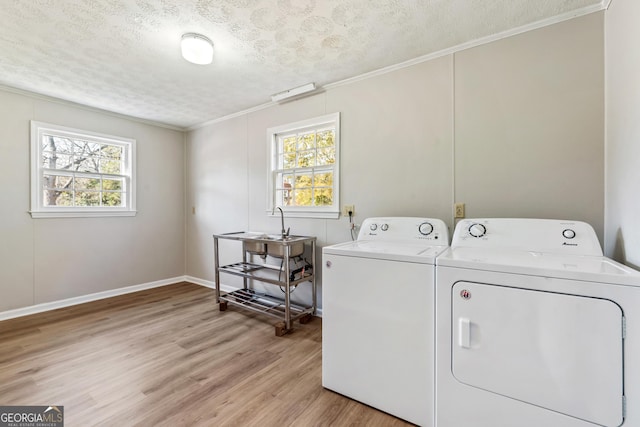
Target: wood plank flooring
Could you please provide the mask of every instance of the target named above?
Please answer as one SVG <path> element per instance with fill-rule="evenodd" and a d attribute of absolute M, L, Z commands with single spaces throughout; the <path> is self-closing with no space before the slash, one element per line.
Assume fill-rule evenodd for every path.
<path fill-rule="evenodd" d="M 295 324 L 295 332 L 276 338 L 273 325 L 278 320 L 231 307 L 225 312 L 218 311 L 213 290 L 192 284 L 181 283 L 21 318 L 0 322 L 0 405 L 64 405 L 66 426 L 401 426 L 411 425 L 389 415 L 324 389 L 321 384 L 321 318 L 316 318 L 306 325 Z"/>

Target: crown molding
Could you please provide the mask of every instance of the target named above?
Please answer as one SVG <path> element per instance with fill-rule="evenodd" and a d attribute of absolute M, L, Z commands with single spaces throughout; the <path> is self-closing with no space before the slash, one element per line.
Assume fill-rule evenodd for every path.
<path fill-rule="evenodd" d="M 607 9 L 612 0 L 602 0 L 601 3 L 596 4 L 566 13 L 501 32 L 496 34 L 484 37 L 467 42 L 445 49 L 405 61 L 400 63 L 385 67 L 350 78 L 319 86 L 325 92 L 331 89 L 365 80 L 382 75 L 448 55 L 454 54 L 461 51 L 489 43 L 534 30 Z M 192 131 L 210 125 L 218 123 L 277 105 L 277 102 L 269 102 L 264 104 L 188 127 L 185 131 Z"/>

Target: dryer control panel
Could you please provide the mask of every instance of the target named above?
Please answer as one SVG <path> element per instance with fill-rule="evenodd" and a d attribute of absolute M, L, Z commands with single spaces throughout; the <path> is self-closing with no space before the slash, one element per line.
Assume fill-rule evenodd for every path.
<path fill-rule="evenodd" d="M 589 224 L 579 221 L 540 219 L 514 218 L 482 218 L 480 219 L 466 219 L 458 222 L 453 235 L 452 247 L 468 247 L 524 250 L 532 252 L 557 253 L 591 256 L 603 256 L 602 249 L 594 230 Z"/>
<path fill-rule="evenodd" d="M 442 246 L 448 246 L 449 240 L 449 235 L 447 226 L 442 220 L 431 218 L 407 217 L 377 217 L 364 219 L 358 236 L 358 240 L 404 240 L 429 241 L 431 245 Z"/>

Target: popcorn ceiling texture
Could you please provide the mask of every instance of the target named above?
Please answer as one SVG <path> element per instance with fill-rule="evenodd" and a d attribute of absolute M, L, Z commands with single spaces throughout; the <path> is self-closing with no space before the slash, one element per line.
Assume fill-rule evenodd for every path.
<path fill-rule="evenodd" d="M 269 102 L 272 94 L 311 82 L 321 86 L 535 22 L 600 4 L 601 0 L 203 0 L 180 1 L 159 0 L 2 0 L 0 11 L 0 84 L 30 91 L 118 113 L 180 127 L 188 127 Z M 215 46 L 214 63 L 207 66 L 192 65 L 182 59 L 179 46 L 181 34 L 196 31 L 213 40 Z"/>

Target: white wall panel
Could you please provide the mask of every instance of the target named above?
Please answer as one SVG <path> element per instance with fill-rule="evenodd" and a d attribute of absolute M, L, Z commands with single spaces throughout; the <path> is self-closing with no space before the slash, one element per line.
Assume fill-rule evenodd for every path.
<path fill-rule="evenodd" d="M 357 222 L 372 216 L 410 216 L 439 218 L 452 226 L 452 147 L 452 78 L 451 57 L 447 56 L 387 74 L 327 91 L 327 109 L 341 111 L 342 141 L 341 196 L 343 204 L 355 205 Z M 328 224 L 327 243 L 349 240 L 347 221 L 344 217 L 341 221 Z"/>
<path fill-rule="evenodd" d="M 19 95 L 0 91 L 0 181 L 2 185 L 0 211 L 0 312 L 33 304 L 33 249 L 34 241 L 32 220 L 28 212 L 30 203 L 29 122 L 33 109 L 31 101 Z"/>
<path fill-rule="evenodd" d="M 182 276 L 185 270 L 184 195 L 184 133 L 141 123 L 60 102 L 46 100 L 21 94 L 0 91 L 0 133 L 1 137 L 0 176 L 2 182 L 13 182 L 3 194 L 0 236 L 2 243 L 0 278 L 0 312 L 13 309 Z M 30 195 L 29 177 L 30 119 L 91 131 L 137 139 L 137 215 L 133 217 L 33 219 L 28 215 Z"/>
<path fill-rule="evenodd" d="M 605 253 L 621 262 L 640 268 L 640 200 L 638 188 L 640 181 L 640 52 L 637 41 L 640 37 L 640 28 L 637 24 L 640 18 L 640 2 L 633 0 L 614 0 L 606 13 L 606 46 L 606 133 L 606 214 Z"/>
<path fill-rule="evenodd" d="M 604 162 L 603 13 L 589 15 L 463 51 L 455 54 L 455 201 L 466 203 L 467 217 L 522 217 L 582 220 L 593 225 L 602 243 L 604 202 Z"/>
<path fill-rule="evenodd" d="M 213 234 L 246 230 L 248 226 L 248 209 L 249 197 L 247 189 L 247 164 L 246 117 L 242 116 L 191 132 L 187 139 L 187 232 L 188 245 L 187 250 L 187 275 L 214 281 L 213 250 Z M 221 258 L 221 262 L 226 263 L 237 261 L 241 253 L 232 242 L 222 242 L 221 248 L 229 248 Z M 235 253 L 230 253 L 235 248 Z"/>

